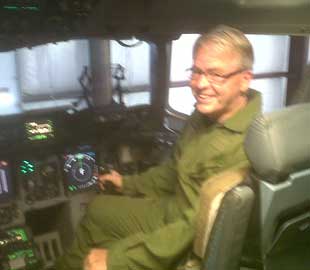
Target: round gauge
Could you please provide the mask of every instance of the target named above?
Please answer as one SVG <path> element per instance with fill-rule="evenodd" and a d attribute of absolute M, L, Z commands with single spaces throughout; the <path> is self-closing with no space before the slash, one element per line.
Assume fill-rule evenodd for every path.
<path fill-rule="evenodd" d="M 79 189 L 83 189 L 91 186 L 96 183 L 97 179 L 97 167 L 95 163 L 95 159 L 91 156 L 87 154 L 81 153 L 66 156 L 66 161 L 64 165 L 64 171 L 66 172 L 68 179 L 67 178 L 68 183 L 68 187 L 70 191 L 75 191 Z"/>

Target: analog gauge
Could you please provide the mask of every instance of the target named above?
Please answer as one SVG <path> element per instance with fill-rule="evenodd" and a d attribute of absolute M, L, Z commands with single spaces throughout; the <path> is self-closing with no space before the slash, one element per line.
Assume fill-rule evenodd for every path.
<path fill-rule="evenodd" d="M 68 188 L 71 191 L 75 191 L 87 188 L 95 184 L 97 180 L 97 168 L 95 160 L 92 156 L 84 153 L 78 153 L 76 154 L 68 155 L 64 158 L 66 159 L 64 166 L 64 170 L 67 176 Z"/>

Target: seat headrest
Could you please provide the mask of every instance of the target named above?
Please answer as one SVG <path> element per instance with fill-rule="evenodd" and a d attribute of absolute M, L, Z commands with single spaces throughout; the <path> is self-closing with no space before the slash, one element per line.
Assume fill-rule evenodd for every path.
<path fill-rule="evenodd" d="M 278 183 L 290 174 L 290 173 L 308 168 L 310 168 L 310 103 L 305 103 L 287 107 L 278 111 L 258 116 L 251 124 L 248 130 L 245 140 L 245 151 L 255 172 L 266 181 L 273 183 Z"/>

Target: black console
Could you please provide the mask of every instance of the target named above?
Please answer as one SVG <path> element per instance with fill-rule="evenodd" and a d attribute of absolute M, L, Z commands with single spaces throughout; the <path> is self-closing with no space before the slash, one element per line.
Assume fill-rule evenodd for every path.
<path fill-rule="evenodd" d="M 60 197 L 63 195 L 63 188 L 59 180 L 61 177 L 59 165 L 58 160 L 55 156 L 49 156 L 51 157 L 44 158 L 40 160 L 36 159 L 24 159 L 20 161 L 18 177 L 20 188 L 20 192 L 22 200 L 25 204 L 31 206 L 37 202 L 41 202 Z"/>

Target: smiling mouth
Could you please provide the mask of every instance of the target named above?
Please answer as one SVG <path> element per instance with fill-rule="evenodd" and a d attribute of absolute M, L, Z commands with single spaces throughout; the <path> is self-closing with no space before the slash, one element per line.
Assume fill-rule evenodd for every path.
<path fill-rule="evenodd" d="M 200 94 L 195 97 L 197 97 L 197 101 L 200 103 L 209 103 L 215 99 L 217 97 L 213 96 L 205 95 Z"/>

